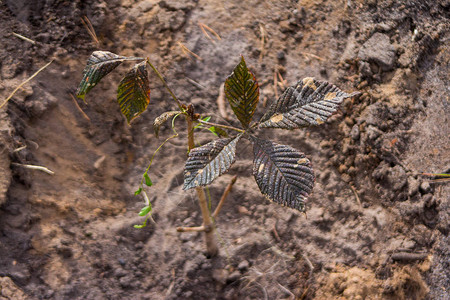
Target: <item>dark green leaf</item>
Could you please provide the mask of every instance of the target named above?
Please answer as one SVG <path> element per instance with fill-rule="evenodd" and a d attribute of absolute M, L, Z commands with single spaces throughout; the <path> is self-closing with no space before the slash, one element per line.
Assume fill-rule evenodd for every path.
<path fill-rule="evenodd" d="M 139 187 L 139 189 L 135 191 L 134 195 L 136 196 L 140 194 L 142 191 L 143 190 L 142 187 Z"/>
<path fill-rule="evenodd" d="M 129 123 L 146 109 L 150 100 L 150 90 L 146 61 L 135 65 L 125 76 L 120 83 L 117 92 L 117 98 L 121 111 L 126 118 L 128 123 Z"/>
<path fill-rule="evenodd" d="M 151 204 L 148 205 L 150 206 L 144 206 L 146 207 L 142 208 L 139 214 L 139 216 L 146 216 L 147 214 L 151 212 L 152 208 Z"/>
<path fill-rule="evenodd" d="M 144 58 L 132 57 L 128 57 L 120 56 L 110 52 L 104 51 L 95 51 L 89 58 L 87 62 L 86 66 L 83 71 L 83 78 L 80 83 L 76 93 L 78 97 L 84 100 L 86 94 L 105 76 L 113 70 L 124 61 L 131 60 L 141 60 Z"/>
<path fill-rule="evenodd" d="M 169 119 L 181 113 L 182 112 L 176 111 L 167 111 L 169 112 L 165 112 L 155 119 L 153 125 L 154 130 L 156 137 L 158 137 L 160 128 L 160 126 L 164 123 Z"/>
<path fill-rule="evenodd" d="M 252 119 L 257 104 L 259 100 L 259 87 L 255 77 L 251 71 L 247 67 L 244 58 L 241 56 L 241 61 L 235 68 L 232 74 L 226 79 L 224 87 L 225 95 L 229 102 L 235 114 L 245 129 L 248 128 L 249 124 Z"/>
<path fill-rule="evenodd" d="M 142 176 L 144 176 L 145 184 L 150 187 L 153 185 L 153 184 L 147 172 Z"/>
<path fill-rule="evenodd" d="M 328 82 L 315 80 L 314 78 L 304 78 L 294 86 L 287 88 L 277 101 L 271 105 L 267 112 L 260 121 L 260 127 L 272 128 L 293 129 L 313 125 L 319 125 L 325 122 L 331 115 L 335 113 L 345 98 L 352 97 L 360 93 L 347 94 Z"/>
<path fill-rule="evenodd" d="M 259 139 L 255 137 L 251 137 L 254 144 L 253 148 L 254 152 L 253 174 L 260 190 L 269 200 L 274 201 L 282 205 L 294 208 L 300 211 L 305 211 L 305 201 L 313 189 L 314 181 L 314 176 L 311 164 L 304 154 L 291 147 L 274 143 L 270 141 Z"/>
<path fill-rule="evenodd" d="M 203 146 L 192 149 L 186 162 L 184 174 L 184 184 L 183 189 L 185 190 L 200 186 L 204 186 L 210 184 L 215 179 L 227 171 L 235 161 L 235 157 L 236 145 L 242 135 L 239 135 L 234 138 L 228 138 L 215 140 Z"/>

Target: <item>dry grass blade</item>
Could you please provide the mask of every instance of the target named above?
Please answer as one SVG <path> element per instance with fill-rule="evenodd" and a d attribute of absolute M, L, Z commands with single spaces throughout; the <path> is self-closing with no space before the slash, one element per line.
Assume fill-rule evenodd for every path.
<path fill-rule="evenodd" d="M 87 115 L 81 108 L 75 98 L 72 94 L 69 94 L 73 101 L 75 105 L 80 112 L 87 121 L 91 122 L 90 118 Z"/>
<path fill-rule="evenodd" d="M 13 165 L 23 167 L 29 169 L 37 170 L 42 171 L 48 174 L 52 175 L 56 174 L 54 172 L 47 168 L 42 166 L 32 165 L 16 163 L 10 163 Z"/>
<path fill-rule="evenodd" d="M 310 58 L 311 57 L 317 59 L 321 61 L 324 61 L 325 59 L 316 55 L 315 55 L 311 53 L 306 52 L 302 52 L 300 53 L 306 57 L 306 58 Z"/>
<path fill-rule="evenodd" d="M 208 31 L 213 34 L 216 38 L 216 39 L 220 41 L 221 39 L 221 37 L 211 28 L 205 24 L 200 22 L 198 24 L 204 35 L 205 35 L 214 45 L 216 41 L 209 35 L 207 31 Z"/>
<path fill-rule="evenodd" d="M 35 41 L 30 39 L 26 37 L 21 35 L 14 32 L 11 33 L 18 38 L 19 38 L 32 44 L 35 45 L 36 43 Z"/>
<path fill-rule="evenodd" d="M 179 42 L 177 42 L 178 44 L 181 48 L 183 52 L 184 53 L 188 55 L 188 59 L 190 54 L 191 57 L 192 56 L 197 59 L 201 61 L 202 59 L 201 57 L 187 48 L 183 43 Z"/>
<path fill-rule="evenodd" d="M 54 60 L 52 60 L 37 71 L 30 77 L 19 85 L 5 100 L 0 106 L 1 109 L 13 96 L 20 88 L 31 80 L 36 76 L 42 71 L 50 65 L 53 61 Z"/>
<path fill-rule="evenodd" d="M 260 41 L 260 55 L 259 59 L 261 63 L 264 55 L 264 50 L 266 38 L 266 35 L 264 27 L 263 28 L 262 24 L 259 24 L 261 38 Z"/>
<path fill-rule="evenodd" d="M 278 83 L 281 88 L 282 89 L 284 90 L 286 88 L 287 84 L 287 80 L 284 79 L 281 74 L 279 70 L 276 71 L 279 81 Z"/>
<path fill-rule="evenodd" d="M 355 188 L 351 185 L 350 186 L 350 187 L 353 192 L 358 203 L 361 208 L 362 208 L 362 204 Z"/>
<path fill-rule="evenodd" d="M 217 102 L 219 113 L 225 120 L 229 120 L 229 116 L 226 110 L 225 100 L 224 83 L 222 83 L 219 89 L 219 94 L 217 100 Z"/>
<path fill-rule="evenodd" d="M 274 79 L 273 88 L 275 96 L 275 99 L 278 99 L 278 79 L 276 71 L 274 73 L 274 77 L 273 75 Z"/>
<path fill-rule="evenodd" d="M 100 43 L 98 38 L 96 34 L 92 24 L 88 18 L 86 17 L 88 16 L 83 16 L 83 18 L 81 18 L 81 20 L 84 26 L 91 37 L 98 47 L 99 45 L 100 47 Z"/>

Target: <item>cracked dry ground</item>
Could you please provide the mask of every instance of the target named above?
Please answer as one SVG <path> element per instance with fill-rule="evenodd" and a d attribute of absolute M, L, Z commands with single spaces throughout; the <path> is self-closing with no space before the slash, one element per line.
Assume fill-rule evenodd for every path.
<path fill-rule="evenodd" d="M 172 0 L 52 1 L 0 0 L 0 102 L 42 65 L 53 59 L 53 63 L 16 93 L 0 111 L 0 299 L 449 299 L 449 182 L 437 182 L 419 174 L 450 172 L 449 125 L 449 1 L 392 0 L 314 1 L 176 1 Z M 204 257 L 202 235 L 175 232 L 175 226 L 195 226 L 201 223 L 194 195 L 181 190 L 186 149 L 183 122 L 176 123 L 181 136 L 165 145 L 151 169 L 154 184 L 151 194 L 155 223 L 139 231 L 131 226 L 142 221 L 137 215 L 144 202 L 133 194 L 156 147 L 172 133 L 169 126 L 162 128 L 159 141 L 153 134 L 151 124 L 156 116 L 175 107 L 160 82 L 152 76 L 150 107 L 129 128 L 121 115 L 113 94 L 127 67 L 109 75 L 87 97 L 88 104 L 76 102 L 87 116 L 83 116 L 70 96 L 75 90 L 88 55 L 99 48 L 123 55 L 150 57 L 182 101 L 191 101 L 198 111 L 221 123 L 216 104 L 220 86 L 243 54 L 259 81 L 262 96 L 256 117 L 263 115 L 263 103 L 271 104 L 285 87 L 306 76 L 329 81 L 348 92 L 361 91 L 362 96 L 344 103 L 340 112 L 325 125 L 294 131 L 268 131 L 262 135 L 301 150 L 313 163 L 316 174 L 315 189 L 307 205 L 307 215 L 269 203 L 258 191 L 251 173 L 251 147 L 245 145 L 239 150 L 238 160 L 228 173 L 215 181 L 210 190 L 214 206 L 232 176 L 240 175 L 217 222 L 222 254 L 213 260 Z M 87 15 L 100 41 L 95 44 L 80 20 Z M 42 165 L 56 172 L 54 176 L 24 168 L 16 164 Z M 208 38 L 198 24 L 206 24 L 221 36 Z M 213 139 L 210 134 L 198 132 L 199 144 Z M 180 43 L 195 53 L 199 59 L 182 51 Z M 34 44 L 14 36 L 13 32 L 34 40 Z M 274 89 L 274 76 L 279 73 L 278 85 Z"/>

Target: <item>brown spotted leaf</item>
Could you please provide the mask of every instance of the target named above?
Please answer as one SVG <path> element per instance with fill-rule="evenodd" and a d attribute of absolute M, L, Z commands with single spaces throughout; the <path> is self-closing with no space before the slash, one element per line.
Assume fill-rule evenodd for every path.
<path fill-rule="evenodd" d="M 122 56 L 106 51 L 96 51 L 91 54 L 83 71 L 83 78 L 80 83 L 77 90 L 76 94 L 78 98 L 84 99 L 86 94 L 105 76 L 113 70 L 118 66 L 124 61 L 135 60 L 143 60 L 143 58 L 135 57 L 128 57 Z"/>
<path fill-rule="evenodd" d="M 120 107 L 121 111 L 126 118 L 128 123 L 129 123 L 146 109 L 150 100 L 150 89 L 146 62 L 144 61 L 134 66 L 124 77 L 119 84 L 117 95 L 117 100 Z"/>
<path fill-rule="evenodd" d="M 159 116 L 154 120 L 153 126 L 156 138 L 157 136 L 158 138 L 160 126 L 164 123 L 169 119 L 181 113 L 180 111 L 169 111 L 165 112 Z"/>
<path fill-rule="evenodd" d="M 254 156 L 253 167 L 253 174 L 258 186 L 263 194 L 270 200 L 278 203 L 301 211 L 305 211 L 305 201 L 313 189 L 314 181 L 314 176 L 312 166 L 310 162 L 304 154 L 293 148 L 288 146 L 257 138 L 252 136 Z"/>
<path fill-rule="evenodd" d="M 224 87 L 225 95 L 231 106 L 236 116 L 242 124 L 244 128 L 248 128 L 250 122 L 252 118 L 259 100 L 259 87 L 255 77 L 251 71 L 247 67 L 244 58 L 241 56 L 241 61 L 235 68 L 230 76 L 226 79 Z"/>
<path fill-rule="evenodd" d="M 242 135 L 236 136 L 238 137 L 218 139 L 199 147 L 192 149 L 186 162 L 184 174 L 184 190 L 190 189 L 199 186 L 204 186 L 210 184 L 215 179 L 227 171 L 235 161 L 235 157 L 236 145 Z"/>
<path fill-rule="evenodd" d="M 347 94 L 328 82 L 316 80 L 313 78 L 304 78 L 294 86 L 288 87 L 276 102 L 271 105 L 267 112 L 260 121 L 259 127 L 266 128 L 271 128 L 294 129 L 314 125 L 319 125 L 325 122 L 329 117 L 335 113 L 345 98 L 352 97 L 360 93 Z"/>

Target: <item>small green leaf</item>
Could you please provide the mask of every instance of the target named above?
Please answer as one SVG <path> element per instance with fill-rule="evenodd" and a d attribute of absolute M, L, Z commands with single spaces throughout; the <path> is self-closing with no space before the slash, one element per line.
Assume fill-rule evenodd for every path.
<path fill-rule="evenodd" d="M 136 196 L 140 194 L 142 191 L 143 190 L 142 187 L 139 187 L 139 189 L 135 191 L 134 195 Z"/>
<path fill-rule="evenodd" d="M 204 117 L 202 120 L 206 122 L 208 122 L 211 118 L 211 116 L 206 116 L 208 117 Z"/>
<path fill-rule="evenodd" d="M 144 61 L 134 66 L 124 77 L 119 84 L 117 92 L 117 100 L 120 107 L 121 111 L 126 118 L 128 123 L 129 123 L 140 114 L 146 110 L 150 100 L 150 89 L 147 68 L 147 63 Z"/>
<path fill-rule="evenodd" d="M 153 184 L 147 172 L 146 171 L 143 176 L 145 180 L 145 184 L 150 187 L 153 185 Z"/>
<path fill-rule="evenodd" d="M 213 127 L 209 127 L 208 130 L 212 132 L 215 135 L 219 137 L 228 137 L 228 133 L 226 131 L 219 127 L 211 126 Z"/>
<path fill-rule="evenodd" d="M 151 212 L 152 208 L 151 204 L 148 204 L 150 205 L 143 207 L 145 208 L 142 208 L 139 214 L 139 216 L 144 216 Z"/>
<path fill-rule="evenodd" d="M 218 137 L 218 135 L 216 131 L 216 127 L 212 126 L 213 127 L 209 127 L 208 130 L 214 134 L 214 135 Z"/>

